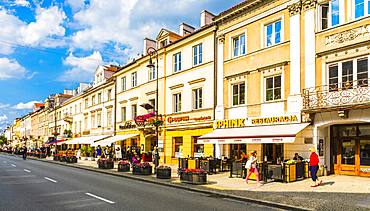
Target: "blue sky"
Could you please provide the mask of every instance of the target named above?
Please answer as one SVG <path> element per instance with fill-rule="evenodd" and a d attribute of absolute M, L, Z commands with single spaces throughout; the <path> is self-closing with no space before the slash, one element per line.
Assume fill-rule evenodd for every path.
<path fill-rule="evenodd" d="M 177 32 L 180 23 L 184 22 L 199 28 L 200 12 L 205 9 L 216 14 L 240 2 L 241 0 L 106 0 L 0 0 L 0 6 L 0 130 L 16 118 L 29 112 L 34 102 L 44 100 L 49 94 L 62 92 L 66 88 L 75 88 L 79 82 L 90 82 L 97 65 L 110 63 L 122 65 L 130 58 L 142 52 L 143 37 L 155 38 L 162 27 Z"/>

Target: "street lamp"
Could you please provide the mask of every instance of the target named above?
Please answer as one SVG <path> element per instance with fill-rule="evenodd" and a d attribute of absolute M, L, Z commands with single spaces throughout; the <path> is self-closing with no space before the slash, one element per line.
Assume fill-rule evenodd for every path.
<path fill-rule="evenodd" d="M 58 136 L 57 131 L 57 124 L 56 109 L 56 101 L 54 96 L 53 104 L 53 108 L 50 108 L 50 110 L 53 109 L 54 111 L 54 132 L 53 136 L 54 134 L 55 148 L 55 154 L 57 154 L 57 134 Z"/>
<path fill-rule="evenodd" d="M 152 69 L 156 68 L 156 91 L 155 110 L 155 115 L 156 119 L 155 130 L 156 141 L 155 142 L 155 173 L 158 166 L 159 162 L 158 143 L 158 132 L 159 124 L 157 124 L 158 122 L 158 93 L 159 89 L 158 70 L 158 53 L 156 49 L 152 47 L 150 47 L 147 49 L 147 53 L 149 56 L 149 64 L 146 66 L 150 69 Z M 156 65 L 155 67 L 152 61 L 152 57 L 155 57 L 156 61 Z"/>

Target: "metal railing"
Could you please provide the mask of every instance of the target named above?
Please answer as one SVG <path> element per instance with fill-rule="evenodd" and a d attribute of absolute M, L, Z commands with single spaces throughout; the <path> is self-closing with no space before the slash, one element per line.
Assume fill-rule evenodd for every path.
<path fill-rule="evenodd" d="M 338 83 L 321 86 L 310 88 L 303 89 L 302 98 L 303 96 L 303 110 L 309 110 L 324 109 L 340 107 L 347 107 L 369 103 L 370 103 L 370 87 L 369 85 L 370 79 L 361 79 L 363 80 L 351 81 L 347 81 L 342 83 Z"/>

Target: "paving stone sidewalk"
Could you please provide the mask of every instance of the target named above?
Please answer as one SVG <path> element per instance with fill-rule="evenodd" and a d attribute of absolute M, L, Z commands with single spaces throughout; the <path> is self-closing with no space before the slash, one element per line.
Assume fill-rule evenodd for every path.
<path fill-rule="evenodd" d="M 90 170 L 103 171 L 126 176 L 139 178 L 148 181 L 156 183 L 176 184 L 177 186 L 189 187 L 201 190 L 209 190 L 215 192 L 226 194 L 230 194 L 248 198 L 284 204 L 316 210 L 370 210 L 370 178 L 349 176 L 335 175 L 321 177 L 323 184 L 315 188 L 310 187 L 311 183 L 310 179 L 289 183 L 284 183 L 276 182 L 268 183 L 258 187 L 253 180 L 248 185 L 242 178 L 229 178 L 229 173 L 219 173 L 207 176 L 209 183 L 205 185 L 192 185 L 181 183 L 177 175 L 177 165 L 171 165 L 172 169 L 172 178 L 169 180 L 162 180 L 156 179 L 154 175 L 150 176 L 144 176 L 132 175 L 132 173 L 127 173 L 117 172 L 117 163 L 115 163 L 115 169 L 107 170 L 98 169 L 96 161 L 85 161 L 79 160 L 78 164 L 68 164 L 76 167 L 89 168 Z"/>

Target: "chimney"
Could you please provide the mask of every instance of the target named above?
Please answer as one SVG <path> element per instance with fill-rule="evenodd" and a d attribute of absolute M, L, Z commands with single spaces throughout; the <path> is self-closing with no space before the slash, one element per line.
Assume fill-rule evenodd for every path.
<path fill-rule="evenodd" d="M 156 48 L 156 41 L 154 40 L 152 40 L 148 38 L 144 38 L 144 44 L 143 51 L 143 55 L 147 55 L 147 49 L 151 47 Z"/>
<path fill-rule="evenodd" d="M 213 18 L 216 16 L 214 15 L 208 11 L 207 10 L 203 10 L 201 13 L 200 20 L 200 27 L 202 27 L 209 24 L 213 22 Z"/>
<path fill-rule="evenodd" d="M 183 24 L 180 24 L 180 34 L 182 37 L 195 31 L 195 28 L 185 23 L 181 23 Z"/>

